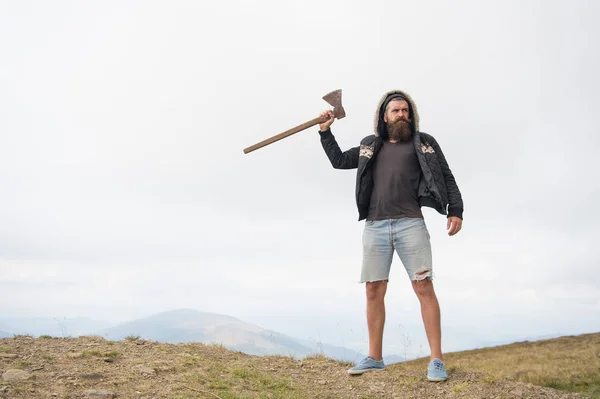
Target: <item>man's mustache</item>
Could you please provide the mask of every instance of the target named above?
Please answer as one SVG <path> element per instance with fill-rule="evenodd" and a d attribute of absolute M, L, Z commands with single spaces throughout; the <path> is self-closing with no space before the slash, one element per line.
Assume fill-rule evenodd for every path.
<path fill-rule="evenodd" d="M 402 123 L 402 122 L 411 124 L 411 120 L 409 119 L 407 119 L 403 117 L 400 118 L 392 122 L 394 124 Z"/>

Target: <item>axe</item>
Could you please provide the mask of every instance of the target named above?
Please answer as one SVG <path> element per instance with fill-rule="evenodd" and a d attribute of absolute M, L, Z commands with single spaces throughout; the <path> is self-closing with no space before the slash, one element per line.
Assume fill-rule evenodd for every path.
<path fill-rule="evenodd" d="M 246 148 L 243 150 L 245 154 L 273 143 L 294 134 L 320 123 L 324 122 L 327 120 L 319 116 L 319 117 L 313 119 L 274 136 L 271 137 L 251 146 Z M 342 90 L 340 89 L 331 92 L 322 97 L 326 102 L 333 106 L 334 118 L 341 119 L 346 116 L 345 111 L 342 105 Z"/>

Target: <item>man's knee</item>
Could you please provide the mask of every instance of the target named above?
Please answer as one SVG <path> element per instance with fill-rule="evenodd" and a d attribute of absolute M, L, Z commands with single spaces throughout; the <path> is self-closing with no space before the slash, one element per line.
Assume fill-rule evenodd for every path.
<path fill-rule="evenodd" d="M 366 290 L 367 300 L 371 301 L 374 300 L 382 300 L 385 294 L 387 287 L 387 281 L 377 281 L 373 282 L 366 282 Z"/>
<path fill-rule="evenodd" d="M 430 297 L 435 295 L 432 281 L 426 277 L 425 279 L 412 281 L 413 288 L 415 292 L 418 297 L 423 298 Z"/>

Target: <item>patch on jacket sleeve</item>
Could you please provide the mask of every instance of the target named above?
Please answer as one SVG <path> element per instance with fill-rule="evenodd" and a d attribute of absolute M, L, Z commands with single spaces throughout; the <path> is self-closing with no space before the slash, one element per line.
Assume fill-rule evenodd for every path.
<path fill-rule="evenodd" d="M 427 144 L 422 144 L 421 149 L 423 153 L 435 153 L 434 149 L 432 147 L 429 143 L 425 143 Z"/>
<path fill-rule="evenodd" d="M 369 158 L 369 159 L 372 157 L 374 149 L 374 147 L 369 146 L 365 145 L 361 145 L 360 148 L 359 156 Z"/>

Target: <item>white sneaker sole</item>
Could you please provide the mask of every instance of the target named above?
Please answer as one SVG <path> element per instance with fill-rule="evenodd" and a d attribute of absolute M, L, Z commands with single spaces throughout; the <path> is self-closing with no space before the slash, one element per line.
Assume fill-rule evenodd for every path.
<path fill-rule="evenodd" d="M 428 380 L 434 382 L 440 382 L 448 380 L 446 379 L 448 378 L 438 377 L 428 377 Z"/>
<path fill-rule="evenodd" d="M 363 374 L 368 372 L 377 371 L 383 371 L 386 369 L 384 368 L 379 369 L 377 368 L 371 368 L 373 369 L 357 370 L 348 370 L 347 373 L 351 375 L 358 375 Z"/>

